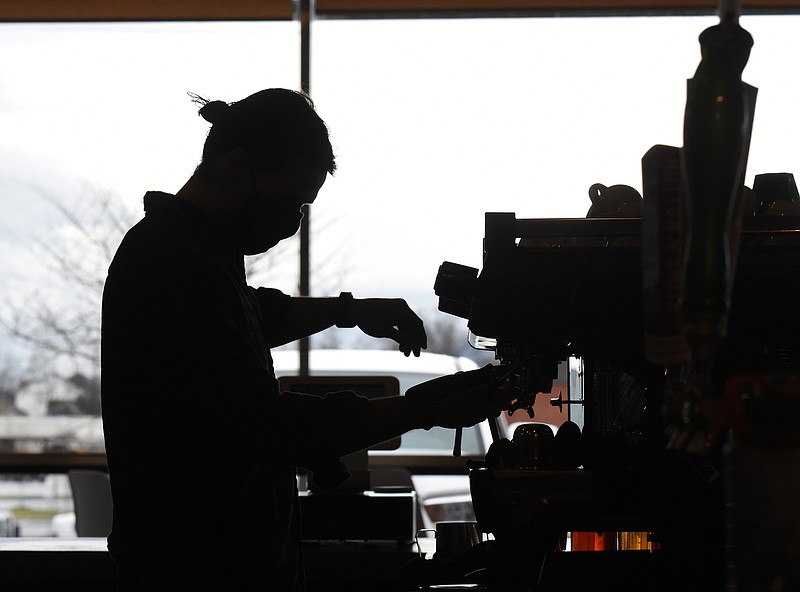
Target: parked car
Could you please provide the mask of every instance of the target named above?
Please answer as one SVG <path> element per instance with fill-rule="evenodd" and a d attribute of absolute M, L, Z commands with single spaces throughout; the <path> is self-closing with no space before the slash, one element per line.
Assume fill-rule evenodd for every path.
<path fill-rule="evenodd" d="M 401 394 L 412 386 L 435 377 L 478 368 L 478 364 L 470 358 L 425 352 L 421 353 L 419 357 L 411 356 L 407 357 L 396 350 L 317 349 L 309 352 L 309 375 L 346 376 L 390 375 L 398 378 Z M 295 349 L 272 349 L 272 354 L 276 375 L 281 376 L 298 374 L 300 362 L 299 352 Z"/>
<path fill-rule="evenodd" d="M 427 430 L 413 430 L 403 435 L 399 447 L 393 450 L 369 450 L 369 465 L 371 469 L 401 468 L 409 470 L 421 509 L 421 528 L 433 528 L 436 522 L 456 520 L 475 520 L 466 469 L 466 458 L 483 458 L 492 440 L 488 421 L 463 430 L 462 438 L 461 457 L 453 457 L 455 431 L 437 427 Z M 424 352 L 418 357 L 406 357 L 394 350 L 321 350 L 309 352 L 309 375 L 314 376 L 395 376 L 399 382 L 401 394 L 414 385 L 440 376 L 480 368 L 479 364 L 469 358 Z M 295 350 L 275 350 L 272 355 L 278 377 L 296 375 L 299 364 L 299 353 Z M 441 468 L 441 473 L 436 473 L 437 467 Z"/>

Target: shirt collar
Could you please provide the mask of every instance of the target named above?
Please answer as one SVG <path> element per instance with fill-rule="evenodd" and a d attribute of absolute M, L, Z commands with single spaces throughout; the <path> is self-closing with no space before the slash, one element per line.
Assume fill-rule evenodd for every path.
<path fill-rule="evenodd" d="M 148 191 L 143 198 L 145 216 L 168 220 L 172 224 L 193 236 L 198 241 L 204 243 L 223 254 L 230 256 L 235 256 L 243 261 L 243 257 L 233 249 L 228 235 L 223 226 L 216 221 L 213 216 L 190 203 L 171 194 L 158 191 Z"/>

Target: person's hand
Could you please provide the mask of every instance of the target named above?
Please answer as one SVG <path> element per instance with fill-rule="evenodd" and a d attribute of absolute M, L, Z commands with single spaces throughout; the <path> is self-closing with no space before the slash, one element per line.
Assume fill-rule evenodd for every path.
<path fill-rule="evenodd" d="M 509 409 L 517 394 L 514 390 L 509 388 L 501 381 L 497 366 L 488 365 L 481 369 L 440 377 L 412 387 L 406 393 L 409 404 L 420 426 L 427 429 L 433 426 L 449 428 L 468 427 L 476 424 L 490 417 L 496 417 L 504 410 Z"/>
<path fill-rule="evenodd" d="M 399 348 L 407 357 L 412 353 L 416 356 L 420 356 L 420 350 L 427 348 L 427 338 L 423 322 L 411 309 L 403 299 L 392 299 L 371 298 L 367 299 L 357 299 L 353 301 L 353 313 L 356 324 L 365 334 L 378 338 L 389 338 L 394 340 L 399 344 Z"/>

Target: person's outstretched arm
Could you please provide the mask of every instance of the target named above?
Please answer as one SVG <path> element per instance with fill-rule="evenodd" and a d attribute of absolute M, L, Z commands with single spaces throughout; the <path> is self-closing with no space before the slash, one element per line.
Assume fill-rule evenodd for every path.
<path fill-rule="evenodd" d="M 356 299 L 346 293 L 341 296 L 329 298 L 305 297 L 290 297 L 279 319 L 271 319 L 267 336 L 271 347 L 276 347 L 314 334 L 333 326 L 344 328 L 358 327 L 366 334 L 376 338 L 389 338 L 397 342 L 401 351 L 407 356 L 411 354 L 418 356 L 421 350 L 427 347 L 427 339 L 422 320 L 413 311 L 402 298 L 378 298 Z"/>

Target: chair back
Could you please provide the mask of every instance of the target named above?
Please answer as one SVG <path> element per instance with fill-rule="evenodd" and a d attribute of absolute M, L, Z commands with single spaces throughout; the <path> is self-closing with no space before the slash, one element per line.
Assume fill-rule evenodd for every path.
<path fill-rule="evenodd" d="M 110 483 L 108 474 L 102 471 L 94 470 L 70 470 L 68 474 L 71 487 L 75 514 L 75 527 L 78 537 L 107 537 L 111 531 L 113 509 Z"/>

